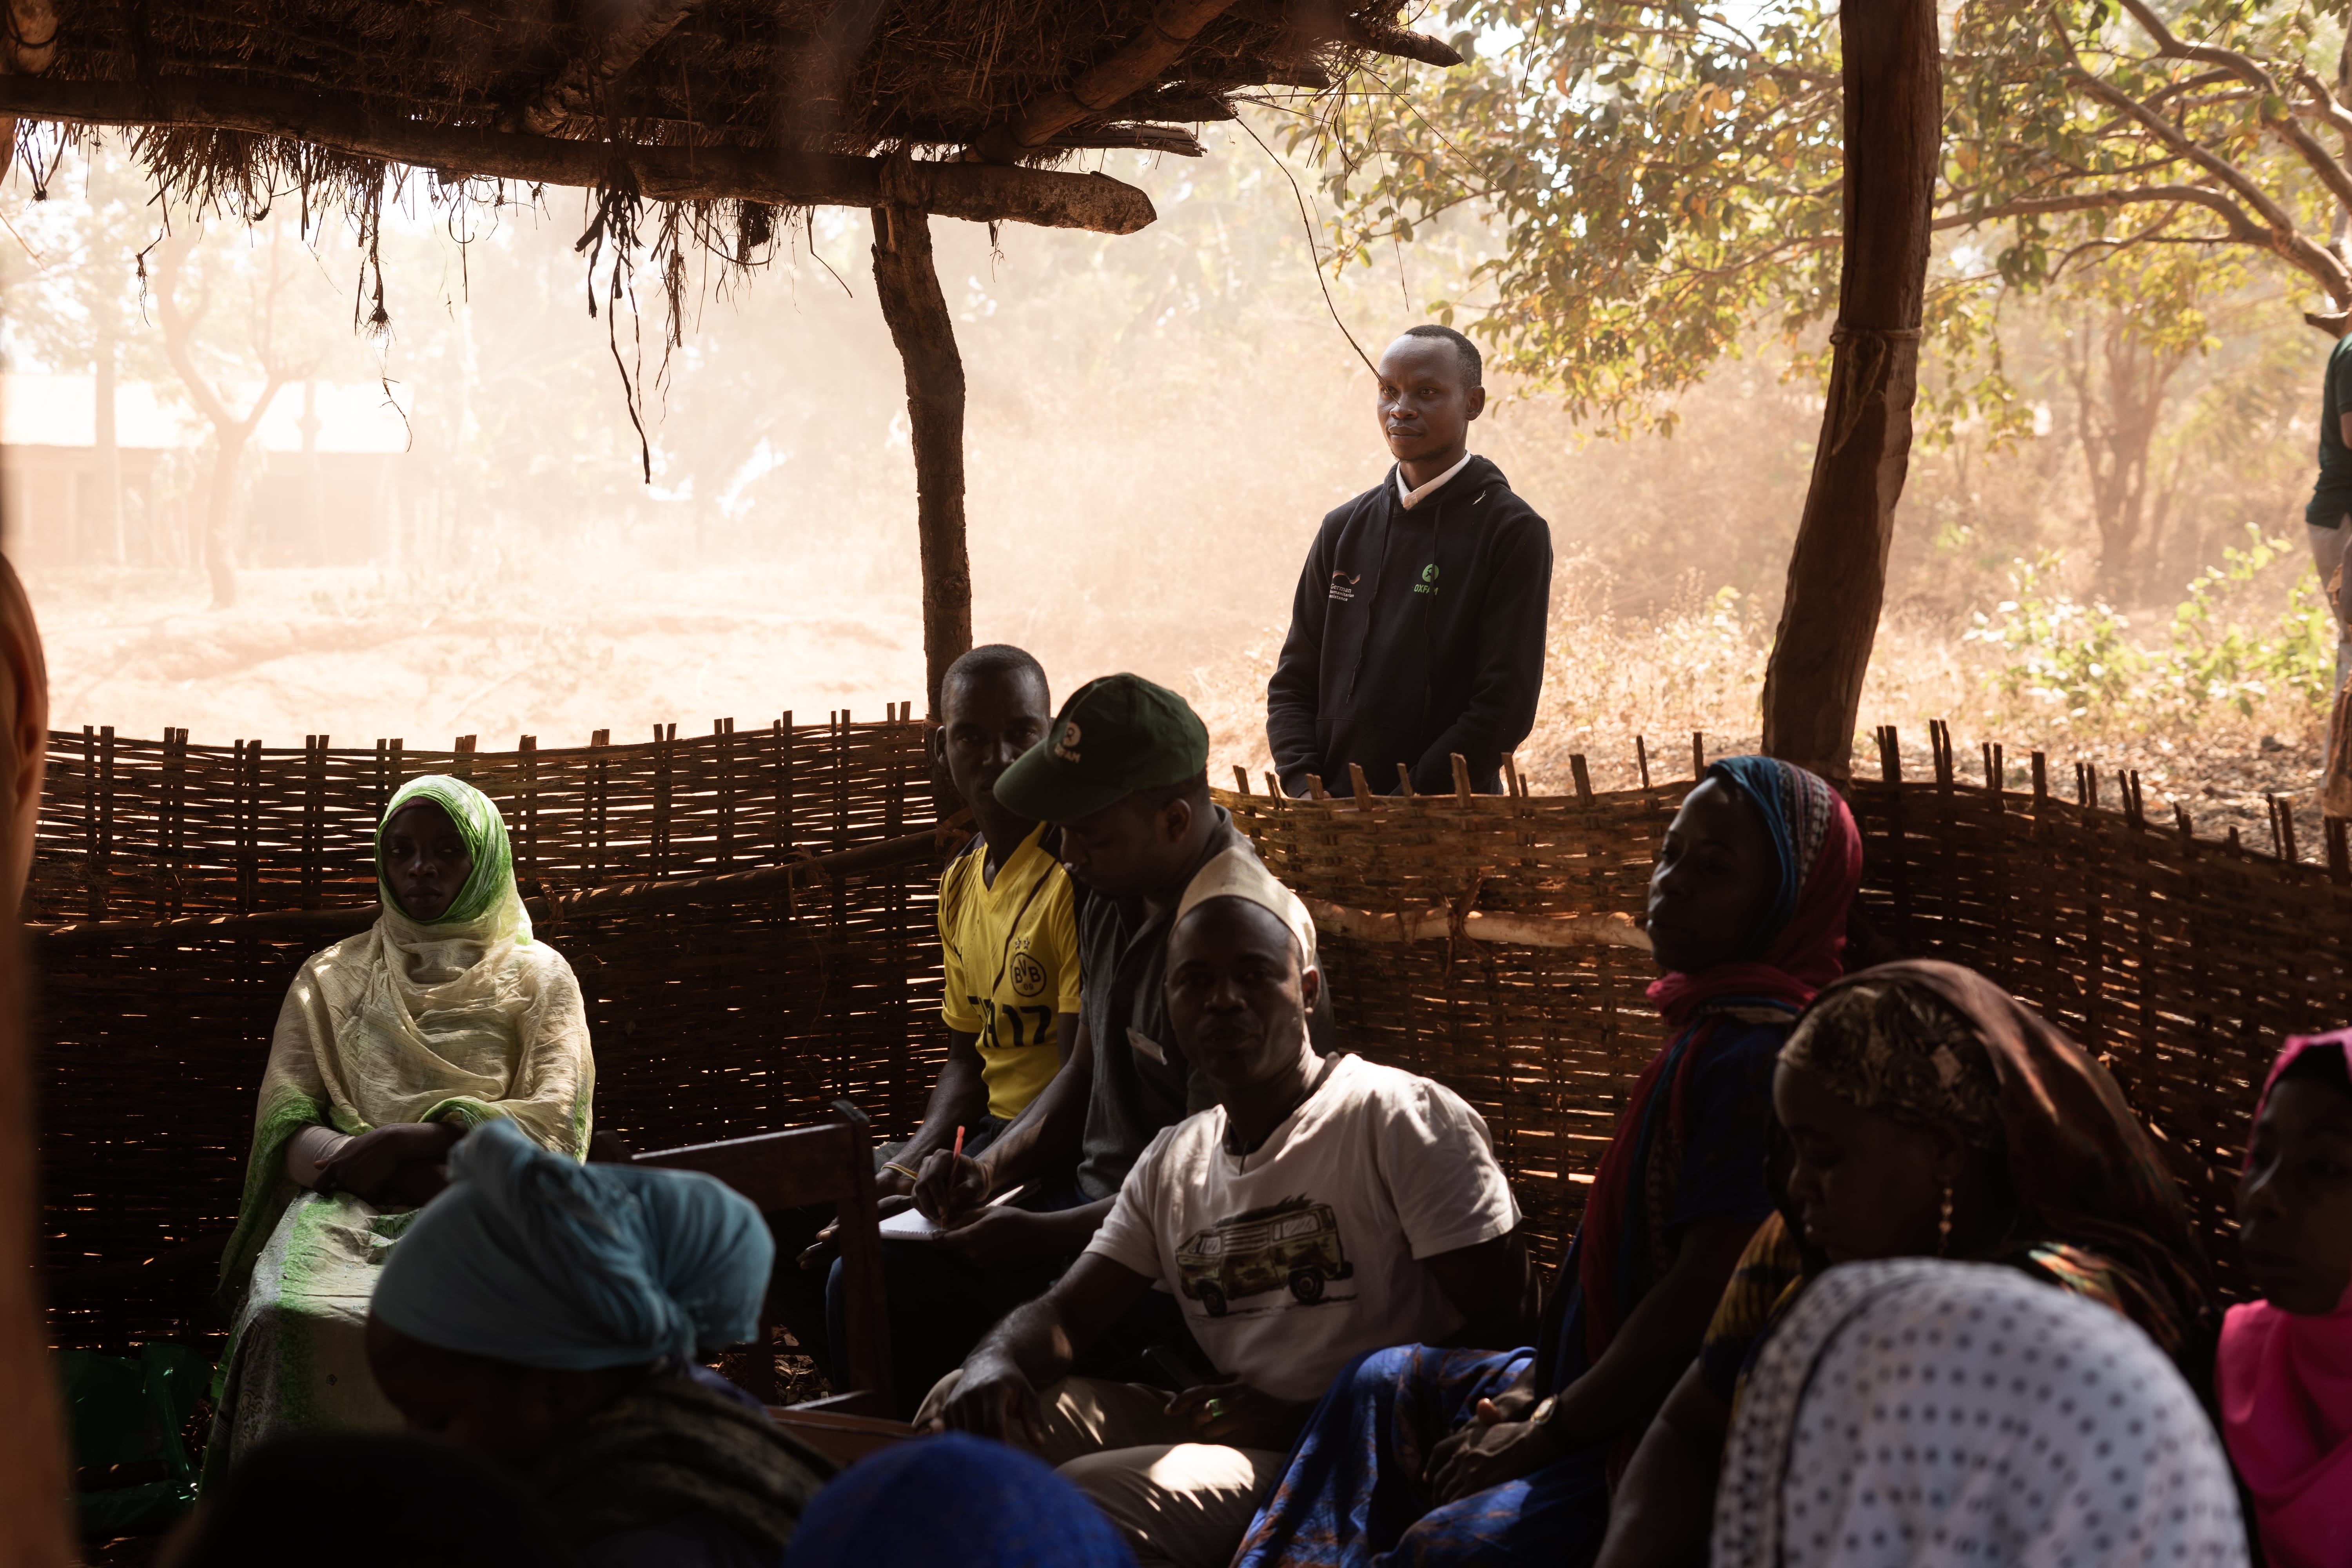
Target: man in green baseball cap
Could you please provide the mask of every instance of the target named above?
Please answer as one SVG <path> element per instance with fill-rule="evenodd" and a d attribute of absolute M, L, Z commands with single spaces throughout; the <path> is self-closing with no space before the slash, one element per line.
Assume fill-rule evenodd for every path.
<path fill-rule="evenodd" d="M 1092 680 L 1072 693 L 1043 740 L 1009 766 L 998 782 L 998 797 L 1034 819 L 1064 823 L 1090 818 L 1138 794 L 1197 784 L 1205 801 L 1208 733 L 1202 721 L 1180 695 L 1139 676 L 1118 673 Z"/>
<path fill-rule="evenodd" d="M 1078 944 L 1084 981 L 1076 1043 L 1067 1064 L 1013 1123 L 979 1157 L 931 1156 L 915 1190 L 918 1206 L 950 1227 L 940 1243 L 991 1268 L 1076 1257 L 1101 1224 L 1132 1164 L 1160 1131 L 1215 1102 L 1214 1089 L 1184 1057 L 1169 1022 L 1163 985 L 1167 938 L 1188 885 L 1221 854 L 1255 852 L 1208 792 L 1208 731 L 1181 695 L 1138 676 L 1121 673 L 1092 680 L 1070 695 L 1042 741 L 1010 765 L 994 784 L 996 801 L 1021 816 L 1058 825 L 1063 862 L 1089 892 L 1080 916 Z M 1075 1177 L 1078 1205 L 1045 1214 L 1009 1204 L 983 1207 L 991 1194 L 1017 1185 L 1064 1183 Z"/>

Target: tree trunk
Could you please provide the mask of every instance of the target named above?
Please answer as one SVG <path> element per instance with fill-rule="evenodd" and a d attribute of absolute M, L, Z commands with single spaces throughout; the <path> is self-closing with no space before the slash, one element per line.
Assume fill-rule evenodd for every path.
<path fill-rule="evenodd" d="M 127 548 L 122 505 L 120 451 L 117 428 L 117 375 L 118 341 L 111 329 L 101 329 L 98 338 L 94 382 L 94 432 L 102 531 L 110 550 L 112 563 L 118 567 L 127 564 Z"/>
<path fill-rule="evenodd" d="M 950 314 L 937 277 L 927 216 L 905 206 L 871 209 L 876 237 L 873 258 L 880 305 L 904 363 L 919 499 L 918 522 L 929 710 L 935 721 L 939 717 L 941 682 L 948 666 L 972 646 L 971 577 L 965 523 L 963 431 L 965 381 Z"/>
<path fill-rule="evenodd" d="M 234 608 L 237 603 L 233 512 L 236 470 L 243 448 L 286 383 L 289 372 L 275 363 L 266 345 L 259 355 L 266 378 L 262 391 L 241 417 L 232 413 L 219 393 L 196 364 L 193 349 L 194 329 L 208 309 L 209 292 L 192 319 L 181 310 L 177 298 L 180 268 L 193 239 L 174 235 L 157 248 L 154 299 L 166 354 L 200 415 L 213 426 L 216 454 L 207 496 L 202 549 L 215 609 Z M 274 307 L 278 279 L 274 246 L 270 299 Z"/>
<path fill-rule="evenodd" d="M 207 496 L 203 557 L 213 593 L 212 609 L 231 609 L 237 605 L 238 590 L 233 533 L 234 494 L 237 468 L 247 430 L 234 427 L 216 430 L 215 459 Z"/>
<path fill-rule="evenodd" d="M 2183 358 L 2136 343 L 2121 313 L 2112 310 L 2097 321 L 2087 309 L 2062 353 L 2062 368 L 2075 398 L 2077 437 L 2092 494 L 2094 520 L 2100 542 L 2098 583 L 2110 598 L 2127 599 L 2135 583 L 2148 579 L 2147 556 L 2158 542 L 2154 532 L 2144 531 L 2149 458 L 2161 418 L 2169 382 Z"/>
<path fill-rule="evenodd" d="M 1861 695 L 1883 599 L 1894 512 L 1906 472 L 1940 126 L 1940 68 L 1934 0 L 1855 0 L 1841 10 L 1846 157 L 1841 305 L 1823 424 L 1763 694 L 1763 750 L 1840 781 L 1848 776 Z"/>
<path fill-rule="evenodd" d="M 2148 460 L 2155 429 L 2154 420 L 2135 418 L 2127 425 L 2119 417 L 2117 426 L 2107 441 L 2109 462 L 2105 490 L 2097 501 L 2101 550 L 2099 579 L 2109 594 L 2121 597 L 2128 590 L 2142 553 Z"/>

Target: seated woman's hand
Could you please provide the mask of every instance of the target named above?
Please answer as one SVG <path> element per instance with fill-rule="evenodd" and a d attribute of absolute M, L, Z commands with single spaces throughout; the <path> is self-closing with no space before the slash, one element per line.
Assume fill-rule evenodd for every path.
<path fill-rule="evenodd" d="M 1313 1405 L 1281 1401 L 1241 1381 L 1194 1385 L 1175 1394 L 1166 1408 L 1170 1417 L 1190 1422 L 1198 1441 L 1253 1448 L 1286 1449 L 1293 1442 Z"/>
<path fill-rule="evenodd" d="M 1433 1451 L 1427 1479 L 1433 1504 L 1440 1506 L 1522 1478 L 1568 1457 L 1565 1449 L 1543 1426 L 1523 1419 L 1506 1419 L 1495 1400 L 1482 1400 L 1474 1419 L 1441 1441 Z"/>
<path fill-rule="evenodd" d="M 928 1425 L 930 1432 L 956 1430 L 1006 1442 L 1024 1436 L 1033 1447 L 1043 1448 L 1042 1411 L 1036 1391 L 1018 1367 L 1008 1360 L 976 1357 L 967 1365 L 952 1394 Z"/>
<path fill-rule="evenodd" d="M 836 1218 L 822 1227 L 797 1258 L 798 1267 L 803 1270 L 814 1271 L 828 1267 L 838 1253 L 839 1222 Z M 912 1206 L 914 1201 L 906 1194 L 882 1194 L 877 1196 L 877 1218 L 886 1219 Z"/>
<path fill-rule="evenodd" d="M 992 1184 L 989 1173 L 978 1161 L 956 1155 L 952 1151 L 936 1151 L 922 1161 L 919 1179 L 913 1184 L 912 1193 L 917 1208 L 934 1222 L 947 1224 L 958 1215 L 971 1213 L 985 1204 Z"/>
<path fill-rule="evenodd" d="M 398 1167 L 373 1201 L 383 1207 L 422 1207 L 448 1186 L 446 1162 L 408 1161 Z"/>
<path fill-rule="evenodd" d="M 1529 1364 L 1530 1372 L 1524 1382 L 1516 1382 L 1496 1394 L 1490 1399 L 1480 1402 L 1482 1408 L 1492 1407 L 1498 1421 L 1517 1423 L 1524 1421 L 1540 1401 L 1532 1385 L 1532 1360 Z"/>
<path fill-rule="evenodd" d="M 394 1124 L 380 1127 L 355 1138 L 320 1167 L 315 1191 L 347 1192 L 371 1204 L 385 1202 L 391 1186 L 401 1167 L 417 1162 L 439 1166 L 464 1131 L 462 1126 L 446 1122 Z"/>

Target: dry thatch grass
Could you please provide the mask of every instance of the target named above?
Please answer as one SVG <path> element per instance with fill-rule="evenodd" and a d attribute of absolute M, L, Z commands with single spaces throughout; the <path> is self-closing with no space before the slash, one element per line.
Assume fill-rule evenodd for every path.
<path fill-rule="evenodd" d="M 841 5 L 835 0 L 703 0 L 622 72 L 573 132 L 636 143 L 769 146 L 861 154 L 893 146 L 964 146 L 1043 94 L 1065 87 L 1118 46 L 1147 33 L 1157 0 L 929 0 L 919 5 Z M 57 0 L 56 59 L 47 74 L 64 79 L 128 82 L 150 74 L 200 76 L 256 88 L 357 94 L 429 124 L 510 126 L 574 62 L 607 47 L 613 8 L 509 0 L 471 5 L 402 5 L 378 0 L 258 0 L 231 7 L 189 0 Z M 1111 105 L 1097 120 L 1225 118 L 1213 101 L 1265 83 L 1312 86 L 1344 70 L 1360 50 L 1300 34 L 1279 6 L 1236 5 L 1207 26 L 1142 100 Z M 234 163 L 253 152 L 252 137 L 177 147 L 180 157 Z M 1359 22 L 1392 26 L 1402 7 L 1398 0 L 1345 5 Z"/>

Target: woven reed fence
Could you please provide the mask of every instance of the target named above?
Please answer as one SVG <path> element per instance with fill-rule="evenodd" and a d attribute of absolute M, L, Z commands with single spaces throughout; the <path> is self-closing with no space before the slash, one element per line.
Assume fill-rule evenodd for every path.
<path fill-rule="evenodd" d="M 2156 1130 L 2189 1194 L 2226 1289 L 2238 1275 L 2231 1204 L 2255 1087 L 2284 1035 L 2352 1023 L 2352 877 L 2340 823 L 2326 825 L 2324 866 L 2299 863 L 2292 816 L 2276 808 L 2269 853 L 2193 837 L 2186 816 L 2149 820 L 2136 776 L 2104 780 L 2082 766 L 2053 786 L 2041 754 L 2017 769 L 1988 746 L 1965 779 L 1946 730 L 1936 726 L 1930 775 L 1904 780 L 1895 733 L 1882 731 L 1880 777 L 1856 780 L 1851 794 L 1865 844 L 1864 905 L 1883 955 L 1937 956 L 1982 969 L 2104 1055 L 2136 1107 Z M 1664 1039 L 1643 992 L 1656 972 L 1639 946 L 1589 939 L 1546 946 L 1480 939 L 1481 924 L 1520 919 L 1585 931 L 1642 910 L 1654 850 L 1689 781 L 1561 797 L 1351 797 L 1293 802 L 1257 793 L 1220 794 L 1277 875 L 1312 902 L 1386 917 L 1423 915 L 1424 941 L 1370 938 L 1382 921 L 1323 920 L 1322 943 L 1342 1031 L 1366 1054 L 1445 1080 L 1486 1116 L 1544 1256 L 1557 1259 L 1633 1079 Z"/>
<path fill-rule="evenodd" d="M 933 844 L 893 847 L 934 817 L 918 723 L 828 722 L 559 752 L 435 752 L 196 747 L 90 734 L 55 736 L 28 919 L 81 927 L 43 939 L 48 1248 L 60 1344 L 117 1347 L 143 1339 L 207 1340 L 209 1263 L 236 1211 L 255 1089 L 278 1005 L 295 966 L 373 897 L 368 836 L 391 788 L 417 772 L 466 772 L 508 812 L 526 893 L 553 903 L 541 928 L 581 973 L 598 1053 L 597 1122 L 643 1148 L 748 1133 L 805 1121 L 830 1098 L 854 1097 L 891 1133 L 912 1125 L 939 1060 Z M 2352 1021 L 2352 870 L 2339 824 L 2324 833 L 2325 865 L 2302 864 L 2284 810 L 2266 853 L 2147 818 L 2136 778 L 2052 780 L 2040 755 L 2016 769 L 1989 747 L 1968 779 L 1939 727 L 1928 777 L 1902 779 L 1893 733 L 1881 736 L 1882 773 L 1852 790 L 1866 847 L 1865 905 L 1883 952 L 1944 956 L 1984 969 L 2105 1053 L 2184 1180 L 2226 1283 L 2237 1272 L 2229 1204 L 2256 1079 L 2284 1033 Z M 1358 1049 L 1447 1081 L 1486 1115 L 1545 1257 L 1557 1258 L 1634 1076 L 1662 1041 L 1643 990 L 1655 973 L 1625 919 L 1641 910 L 1654 850 L 1688 781 L 1596 795 L 1577 759 L 1575 795 L 1294 800 L 1219 792 L 1277 873 L 1318 906 L 1340 1023 Z M 742 872 L 830 856 L 838 874 Z M 697 902 L 637 896 L 650 882 Z M 1401 915 L 1423 940 L 1394 940 Z"/>
<path fill-rule="evenodd" d="M 506 814 L 523 892 L 540 901 L 539 933 L 565 954 L 582 981 L 598 1063 L 595 1123 L 643 1149 L 746 1134 L 808 1121 L 832 1098 L 852 1097 L 887 1131 L 910 1129 L 938 1057 L 934 811 L 919 724 L 894 707 L 887 722 L 776 723 L 680 739 L 669 726 L 646 743 L 483 752 L 465 737 L 450 751 L 335 749 L 320 735 L 297 750 L 128 740 L 104 731 L 54 734 L 26 920 L 78 927 L 35 940 L 40 968 L 47 1247 L 59 1345 L 112 1347 L 151 1338 L 204 1342 L 221 1327 L 205 1306 L 212 1261 L 237 1208 L 258 1078 L 284 991 L 301 958 L 373 919 L 372 831 L 389 794 L 409 776 L 437 771 L 469 776 Z M 710 882 L 712 877 L 797 862 L 803 871 Z"/>

